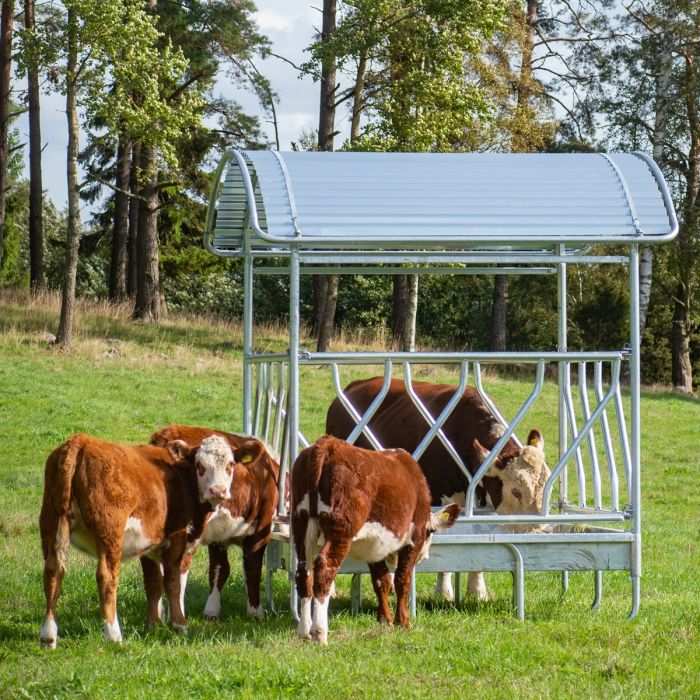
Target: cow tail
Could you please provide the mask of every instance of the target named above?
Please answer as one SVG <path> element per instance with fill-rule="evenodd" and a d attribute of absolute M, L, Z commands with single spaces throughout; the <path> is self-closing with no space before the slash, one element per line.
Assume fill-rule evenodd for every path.
<path fill-rule="evenodd" d="M 309 500 L 309 518 L 305 541 L 305 546 L 307 561 L 310 562 L 314 561 L 319 550 L 318 542 L 319 536 L 318 505 L 318 490 L 322 472 L 328 456 L 328 448 L 324 441 L 320 440 L 314 447 L 309 462 L 308 480 Z"/>
<path fill-rule="evenodd" d="M 72 491 L 72 483 L 77 463 L 84 445 L 83 435 L 75 435 L 61 447 L 56 468 L 55 495 L 55 502 L 58 519 L 55 549 L 59 570 L 65 573 L 68 548 L 70 543 L 70 510 Z"/>

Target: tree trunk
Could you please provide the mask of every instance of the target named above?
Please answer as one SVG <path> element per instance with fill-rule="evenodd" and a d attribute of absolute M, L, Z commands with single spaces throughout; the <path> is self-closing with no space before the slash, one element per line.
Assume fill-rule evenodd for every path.
<path fill-rule="evenodd" d="M 137 280 L 138 240 L 138 235 L 141 203 L 138 197 L 133 196 L 129 198 L 128 213 L 128 243 L 127 292 L 128 298 L 135 298 L 136 294 Z M 131 156 L 129 182 L 128 190 L 135 195 L 140 191 L 138 182 L 140 161 L 141 147 L 140 143 L 133 143 L 131 151 Z"/>
<path fill-rule="evenodd" d="M 327 281 L 326 294 L 323 316 L 318 338 L 317 348 L 317 352 L 327 352 L 333 332 L 333 325 L 336 307 L 339 283 L 339 275 L 329 275 L 325 277 Z"/>
<path fill-rule="evenodd" d="M 672 383 L 675 390 L 685 393 L 692 393 L 692 365 L 690 361 L 690 330 L 691 326 L 690 309 L 690 299 L 687 286 L 679 281 L 674 298 L 674 309 L 672 331 Z"/>
<path fill-rule="evenodd" d="M 323 282 L 316 275 L 313 283 L 314 289 L 314 301 L 316 305 L 313 310 L 315 332 L 318 338 L 317 352 L 327 351 L 333 329 L 339 281 L 338 275 L 329 275 Z M 329 56 L 323 61 L 321 75 L 319 113 L 318 151 L 334 151 L 335 123 L 336 63 L 335 57 Z M 336 0 L 324 0 L 321 41 L 326 41 L 336 28 Z"/>
<path fill-rule="evenodd" d="M 78 52 L 77 43 L 78 23 L 75 11 L 69 8 L 68 13 L 67 42 L 68 48 L 66 76 L 66 109 L 68 128 L 67 167 L 68 209 L 67 220 L 67 238 L 60 321 L 56 344 L 66 350 L 71 347 L 75 302 L 75 294 L 80 228 L 78 173 L 78 145 L 79 129 L 77 109 L 77 66 Z"/>
<path fill-rule="evenodd" d="M 0 271 L 3 267 L 6 207 L 6 196 L 8 185 L 8 164 L 9 156 L 8 145 L 10 90 L 12 51 L 12 41 L 14 25 L 14 0 L 3 0 L 0 12 Z"/>
<path fill-rule="evenodd" d="M 677 9 L 672 5 L 667 8 L 667 13 L 665 18 L 664 39 L 659 43 L 658 68 L 656 79 L 655 112 L 654 129 L 652 139 L 652 157 L 662 169 L 664 165 L 664 145 L 667 129 L 670 102 L 669 97 L 669 88 L 672 68 L 673 52 L 674 45 L 672 41 L 673 31 Z M 640 271 L 639 294 L 640 318 L 640 336 L 644 333 L 651 291 L 653 270 L 653 246 L 640 246 Z"/>
<path fill-rule="evenodd" d="M 392 336 L 393 346 L 397 348 L 403 348 L 405 342 L 406 322 L 408 299 L 408 281 L 406 275 L 393 275 L 393 282 L 392 313 Z"/>
<path fill-rule="evenodd" d="M 127 138 L 121 136 L 119 142 L 117 153 L 114 204 L 114 218 L 110 270 L 109 297 L 112 302 L 122 302 L 127 296 L 127 256 L 128 234 L 129 198 L 126 193 L 129 187 L 130 169 L 130 145 Z"/>
<path fill-rule="evenodd" d="M 158 323 L 161 318 L 161 306 L 159 282 L 158 227 L 158 199 L 156 154 L 155 146 L 141 145 L 141 169 L 144 182 L 141 192 L 142 199 L 140 208 L 137 253 L 137 276 L 136 299 L 133 318 L 149 323 Z"/>
<path fill-rule="evenodd" d="M 324 313 L 327 296 L 328 282 L 328 276 L 320 275 L 314 275 L 312 279 L 312 310 L 313 314 L 312 329 L 312 336 L 318 340 L 323 322 Z"/>
<path fill-rule="evenodd" d="M 405 321 L 403 339 L 402 351 L 407 352 L 413 352 L 415 349 L 416 325 L 418 298 L 418 275 L 409 275 L 406 277 L 407 283 L 407 288 Z"/>
<path fill-rule="evenodd" d="M 29 218 L 30 286 L 32 290 L 42 289 L 44 285 L 43 256 L 43 193 L 41 149 L 40 98 L 40 86 L 38 66 L 35 62 L 29 62 L 27 66 L 27 90 L 28 104 L 30 192 L 29 197 Z M 33 32 L 35 25 L 35 0 L 25 0 L 25 27 L 29 32 Z"/>
<path fill-rule="evenodd" d="M 360 132 L 360 122 L 363 105 L 363 97 L 367 65 L 367 50 L 362 48 L 359 59 L 353 96 L 353 104 L 351 125 L 350 138 L 350 142 L 353 143 L 359 138 Z"/>
<path fill-rule="evenodd" d="M 496 275 L 494 278 L 494 284 L 492 308 L 490 342 L 490 349 L 494 352 L 504 352 L 506 349 L 507 309 L 508 291 L 508 277 L 504 275 Z"/>

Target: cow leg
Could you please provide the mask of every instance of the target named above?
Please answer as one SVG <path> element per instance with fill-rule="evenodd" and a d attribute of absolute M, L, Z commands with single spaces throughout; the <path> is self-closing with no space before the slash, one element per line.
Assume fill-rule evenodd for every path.
<path fill-rule="evenodd" d="M 121 547 L 117 550 L 106 548 L 98 543 L 97 583 L 104 626 L 103 631 L 105 640 L 118 643 L 122 643 L 122 637 L 117 615 L 117 590 L 120 572 L 121 558 Z"/>
<path fill-rule="evenodd" d="M 407 546 L 401 549 L 399 553 L 398 562 L 394 577 L 394 583 L 397 599 L 397 603 L 396 614 L 394 624 L 403 626 L 405 628 L 409 628 L 409 623 L 408 600 L 410 588 L 411 578 L 418 555 L 422 548 L 422 541 L 413 546 Z"/>
<path fill-rule="evenodd" d="M 489 601 L 489 594 L 486 586 L 483 572 L 469 572 L 468 577 L 468 593 L 480 601 Z"/>
<path fill-rule="evenodd" d="M 308 510 L 299 509 L 292 513 L 292 530 L 297 561 L 297 566 L 295 574 L 295 584 L 300 603 L 300 616 L 296 632 L 299 637 L 305 639 L 311 639 L 312 611 L 312 582 L 307 561 L 306 541 L 308 528 L 310 527 Z"/>
<path fill-rule="evenodd" d="M 392 578 L 385 561 L 374 563 L 370 563 L 369 566 L 373 587 L 377 596 L 378 601 L 377 618 L 379 622 L 385 622 L 390 625 L 393 623 L 393 616 L 389 607 L 388 600 L 388 596 L 393 586 Z"/>
<path fill-rule="evenodd" d="M 61 585 L 65 570 L 65 563 L 67 542 L 65 547 L 59 546 L 57 535 L 58 529 L 58 520 L 44 528 L 42 523 L 42 545 L 45 561 L 43 579 L 46 602 L 46 615 L 40 633 L 40 645 L 47 648 L 56 648 L 57 644 L 58 629 L 55 619 L 55 612 L 57 601 L 61 593 Z"/>
<path fill-rule="evenodd" d="M 213 544 L 208 546 L 209 564 L 209 577 L 210 593 L 205 606 L 204 613 L 204 617 L 209 620 L 216 620 L 220 619 L 221 611 L 221 591 L 230 574 L 230 566 L 227 555 L 227 548 L 220 544 Z"/>
<path fill-rule="evenodd" d="M 171 538 L 170 548 L 163 550 L 163 576 L 165 592 L 168 599 L 169 609 L 169 622 L 172 629 L 187 633 L 187 624 L 181 605 L 181 564 L 186 551 L 186 541 L 183 537 Z"/>
<path fill-rule="evenodd" d="M 147 615 L 145 624 L 148 629 L 152 629 L 162 622 L 162 607 L 163 585 L 163 578 L 160 564 L 149 558 L 149 557 L 140 557 L 140 561 L 142 570 L 147 601 Z"/>
<path fill-rule="evenodd" d="M 452 581 L 452 574 L 449 572 L 442 572 L 437 574 L 437 577 L 435 589 L 435 594 L 444 598 L 449 601 L 454 601 L 454 593 Z"/>
<path fill-rule="evenodd" d="M 243 564 L 246 581 L 247 593 L 248 600 L 247 611 L 248 616 L 263 619 L 264 615 L 264 611 L 260 599 L 260 588 L 264 558 L 265 546 L 253 551 L 251 545 L 243 542 Z"/>
<path fill-rule="evenodd" d="M 314 562 L 313 583 L 314 606 L 313 613 L 313 619 L 311 627 L 311 638 L 321 644 L 327 644 L 328 626 L 328 610 L 330 598 L 330 590 L 339 569 L 350 548 L 351 537 L 341 538 L 336 535 L 336 539 L 325 542 Z"/>

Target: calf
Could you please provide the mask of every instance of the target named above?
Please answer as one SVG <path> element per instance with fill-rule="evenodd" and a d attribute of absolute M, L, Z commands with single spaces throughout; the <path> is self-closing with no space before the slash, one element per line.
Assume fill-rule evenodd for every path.
<path fill-rule="evenodd" d="M 210 619 L 219 619 L 221 612 L 221 591 L 230 574 L 227 547 L 234 544 L 242 548 L 248 601 L 247 608 L 248 615 L 263 618 L 263 610 L 260 597 L 260 587 L 265 550 L 270 538 L 272 522 L 278 503 L 279 464 L 270 456 L 263 442 L 255 439 L 205 428 L 176 425 L 170 425 L 153 434 L 150 444 L 163 445 L 175 439 L 182 440 L 194 448 L 213 433 L 223 437 L 236 452 L 237 460 L 234 472 L 234 485 L 229 498 L 221 502 L 209 517 L 201 542 L 208 545 L 210 593 L 203 614 Z M 191 561 L 191 555 L 184 558 L 182 564 L 181 604 L 184 611 L 184 596 L 187 574 Z"/>
<path fill-rule="evenodd" d="M 531 430 L 525 447 L 520 447 L 512 438 L 507 442 L 483 478 L 483 488 L 477 489 L 483 505 L 486 493 L 499 514 L 535 514 L 541 511 L 544 486 L 550 474 L 544 459 L 542 436 L 538 430 Z M 471 474 L 475 473 L 505 430 L 490 412 L 475 389 L 467 387 L 442 429 Z M 413 453 L 430 428 L 407 392 L 403 381 L 392 378 L 388 392 L 368 426 L 384 448 L 403 448 Z M 427 480 L 434 506 L 453 501 L 464 504 L 469 481 L 438 439 L 433 440 L 418 461 Z M 455 386 L 415 381 L 412 388 L 433 417 L 437 418 L 455 393 Z M 345 389 L 345 394 L 359 414 L 363 414 L 382 389 L 383 377 L 353 381 Z M 346 439 L 355 427 L 355 422 L 337 397 L 328 409 L 325 432 Z M 488 598 L 482 572 L 474 572 L 469 574 L 468 591 L 480 599 Z M 439 576 L 436 591 L 452 599 L 453 594 L 449 573 Z M 369 441 L 362 433 L 355 442 L 359 446 L 371 448 Z"/>
<path fill-rule="evenodd" d="M 121 562 L 132 557 L 141 557 L 148 603 L 148 622 L 160 622 L 160 604 L 164 584 L 170 607 L 170 623 L 174 629 L 186 631 L 186 620 L 180 606 L 180 565 L 189 548 L 195 547 L 211 508 L 229 497 L 234 467 L 233 453 L 226 441 L 216 436 L 206 439 L 195 451 L 181 441 L 170 442 L 166 447 L 117 445 L 78 433 L 52 452 L 46 461 L 44 493 L 40 517 L 40 529 L 44 561 L 44 587 L 47 606 L 39 641 L 43 646 L 55 648 L 57 643 L 55 609 L 65 571 L 69 543 L 97 558 L 97 581 L 106 641 L 122 642 L 116 607 L 117 591 Z"/>
<path fill-rule="evenodd" d="M 392 624 L 392 615 L 387 604 L 392 583 L 387 561 L 396 566 L 394 580 L 397 602 L 395 623 L 407 628 L 409 623 L 407 601 L 413 567 L 427 556 L 432 533 L 453 526 L 461 506 L 452 503 L 437 513 L 431 513 L 430 497 L 425 478 L 415 460 L 403 450 L 371 451 L 352 446 L 331 436 L 325 436 L 301 452 L 293 466 L 291 474 L 291 520 L 293 539 L 297 557 L 296 585 L 301 602 L 301 616 L 297 632 L 298 636 L 326 644 L 328 627 L 327 615 L 330 588 L 345 557 L 368 562 L 373 585 L 378 598 L 378 620 Z M 311 609 L 312 593 L 314 598 L 313 620 Z"/>

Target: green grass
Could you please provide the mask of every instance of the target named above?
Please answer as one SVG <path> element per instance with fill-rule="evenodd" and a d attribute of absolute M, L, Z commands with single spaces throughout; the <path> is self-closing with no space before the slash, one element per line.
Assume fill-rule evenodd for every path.
<path fill-rule="evenodd" d="M 47 348 L 42 333 L 55 327 L 55 306 L 0 296 L 0 425 L 4 438 L 0 453 L 0 697 L 191 697 L 206 696 L 356 698 L 393 694 L 402 697 L 557 698 L 578 697 L 700 697 L 700 500 L 698 484 L 700 445 L 700 402 L 668 393 L 645 393 L 642 406 L 644 547 L 641 612 L 635 621 L 626 622 L 631 590 L 624 573 L 605 573 L 602 607 L 592 614 L 593 574 L 572 574 L 569 592 L 562 594 L 557 574 L 537 573 L 526 575 L 526 621 L 518 624 L 510 608 L 510 578 L 506 573 L 486 576 L 494 600 L 482 605 L 467 600 L 460 609 L 432 598 L 433 577 L 419 576 L 419 615 L 408 632 L 380 627 L 374 620 L 374 603 L 368 581 L 364 583 L 363 613 L 353 618 L 349 612 L 349 579 L 342 577 L 339 598 L 333 601 L 328 649 L 298 641 L 285 606 L 288 588 L 284 573 L 275 574 L 274 594 L 280 612 L 261 623 L 245 618 L 245 597 L 238 553 L 233 551 L 233 575 L 224 592 L 222 623 L 206 623 L 201 616 L 207 594 L 206 553 L 198 554 L 188 588 L 190 635 L 184 638 L 163 630 L 144 635 L 145 601 L 137 562 L 124 565 L 119 592 L 119 614 L 126 641 L 119 647 L 103 642 L 93 562 L 73 549 L 58 608 L 59 648 L 53 652 L 39 649 L 38 638 L 44 607 L 38 525 L 44 459 L 51 449 L 77 430 L 125 443 L 145 441 L 153 430 L 170 421 L 241 429 L 240 331 L 236 327 L 173 319 L 159 329 L 130 325 L 122 312 L 83 308 L 75 351 L 66 355 Z M 324 372 L 305 370 L 302 387 L 305 412 L 301 425 L 310 439 L 320 434 L 331 385 Z M 509 411 L 530 392 L 530 382 L 491 378 L 488 387 L 501 407 Z M 554 391 L 549 385 L 535 408 L 533 419 L 554 444 Z M 268 328 L 265 344 L 283 347 L 284 339 Z M 436 380 L 451 377 L 441 369 L 425 378 Z M 112 346 L 120 348 L 120 357 L 103 356 Z"/>

